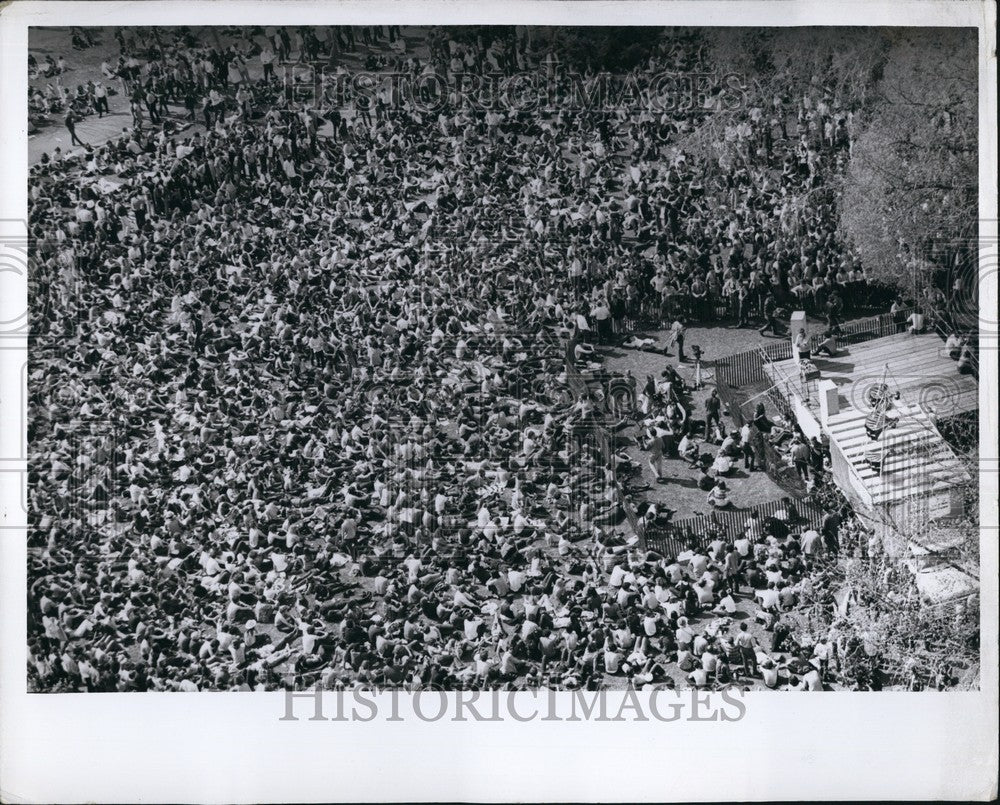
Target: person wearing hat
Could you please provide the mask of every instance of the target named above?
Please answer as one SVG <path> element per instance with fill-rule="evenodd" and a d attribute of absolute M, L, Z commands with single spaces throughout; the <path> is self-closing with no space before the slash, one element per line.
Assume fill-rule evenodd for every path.
<path fill-rule="evenodd" d="M 727 508 L 731 503 L 727 486 L 725 480 L 720 478 L 715 480 L 714 485 L 708 495 L 707 500 L 710 505 L 714 508 Z"/>

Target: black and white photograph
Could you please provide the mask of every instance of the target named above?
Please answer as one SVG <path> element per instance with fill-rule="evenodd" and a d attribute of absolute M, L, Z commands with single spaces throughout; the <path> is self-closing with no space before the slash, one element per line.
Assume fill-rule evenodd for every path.
<path fill-rule="evenodd" d="M 205 25 L 179 14 L 172 25 L 28 23 L 26 65 L 27 213 L 20 239 L 2 244 L 23 254 L 27 287 L 23 500 L 26 525 L 23 681 L 28 696 L 181 693 L 334 693 L 527 692 L 712 694 L 725 721 L 743 718 L 748 694 L 905 692 L 912 707 L 947 694 L 981 693 L 986 656 L 982 653 L 981 540 L 997 541 L 996 502 L 981 481 L 997 467 L 982 417 L 996 418 L 995 368 L 979 370 L 996 359 L 996 259 L 995 182 L 981 170 L 981 114 L 981 28 L 950 25 L 821 25 L 594 24 L 581 15 L 576 25 L 387 23 L 388 5 L 372 24 L 243 23 Z"/>
<path fill-rule="evenodd" d="M 668 686 L 937 691 L 978 684 L 978 387 L 976 39 L 974 30 L 676 29 L 355 26 L 274 28 L 40 28 L 30 30 L 30 240 L 39 270 L 31 287 L 29 679 L 35 691 L 246 690 L 346 686 L 477 688 Z"/>

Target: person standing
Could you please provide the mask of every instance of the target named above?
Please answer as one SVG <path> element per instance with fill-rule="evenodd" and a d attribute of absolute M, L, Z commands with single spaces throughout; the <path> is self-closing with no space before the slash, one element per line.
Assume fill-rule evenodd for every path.
<path fill-rule="evenodd" d="M 741 441 L 740 441 L 744 464 L 745 469 L 749 472 L 756 470 L 756 461 L 753 440 L 752 426 L 748 423 L 742 426 L 740 433 Z"/>
<path fill-rule="evenodd" d="M 620 335 L 625 332 L 626 324 L 627 307 L 625 297 L 621 292 L 617 290 L 611 294 L 610 302 L 610 306 L 614 335 Z"/>
<path fill-rule="evenodd" d="M 259 56 L 263 71 L 263 80 L 266 81 L 275 77 L 274 68 L 274 64 L 275 56 L 274 52 L 269 45 L 265 45 L 261 51 Z"/>
<path fill-rule="evenodd" d="M 611 311 L 603 297 L 597 303 L 591 311 L 591 315 L 594 317 L 597 327 L 598 343 L 602 345 L 608 344 L 613 340 L 612 333 L 612 328 Z"/>
<path fill-rule="evenodd" d="M 839 330 L 840 317 L 843 307 L 843 303 L 839 294 L 836 290 L 832 290 L 829 295 L 826 302 L 827 320 L 828 329 L 835 332 Z"/>
<path fill-rule="evenodd" d="M 690 300 L 691 311 L 697 321 L 702 321 L 709 317 L 708 287 L 700 275 L 695 277 L 690 286 Z"/>
<path fill-rule="evenodd" d="M 232 64 L 239 75 L 239 79 L 242 84 L 250 84 L 251 80 L 248 68 L 247 59 L 246 55 L 234 48 L 233 55 Z"/>
<path fill-rule="evenodd" d="M 755 677 L 758 675 L 759 671 L 756 654 L 756 645 L 757 641 L 749 631 L 746 623 L 740 623 L 740 630 L 737 634 L 734 641 L 735 645 L 739 648 L 742 658 L 745 672 L 748 676 Z"/>
<path fill-rule="evenodd" d="M 902 297 L 897 295 L 890 308 L 890 313 L 892 317 L 896 333 L 901 333 L 905 331 L 907 317 L 905 311 L 905 306 Z"/>
<path fill-rule="evenodd" d="M 65 119 L 65 125 L 71 136 L 71 145 L 87 146 L 77 136 L 75 130 L 75 126 L 78 120 L 73 111 L 68 110 Z"/>
<path fill-rule="evenodd" d="M 721 399 L 719 398 L 717 389 L 713 389 L 710 395 L 705 402 L 705 406 L 706 412 L 704 437 L 706 441 L 716 441 L 712 437 L 712 429 L 713 425 L 718 428 L 720 439 L 725 439 L 726 435 L 725 427 L 721 419 Z"/>
<path fill-rule="evenodd" d="M 156 125 L 161 122 L 161 117 L 159 111 L 159 101 L 157 95 L 156 88 L 151 85 L 143 92 L 142 98 L 149 115 L 151 124 Z"/>
<path fill-rule="evenodd" d="M 738 319 L 740 306 L 739 301 L 739 293 L 740 287 L 734 276 L 730 275 L 725 280 L 721 289 L 721 295 L 726 307 L 727 313 L 730 319 Z"/>
<path fill-rule="evenodd" d="M 742 570 L 742 564 L 741 557 L 734 545 L 730 544 L 725 547 L 725 555 L 723 569 L 723 576 L 726 590 L 730 596 L 738 596 L 740 577 Z"/>
<path fill-rule="evenodd" d="M 821 527 L 825 545 L 830 554 L 836 555 L 839 551 L 839 530 L 841 522 L 840 515 L 836 512 L 829 512 L 824 516 Z"/>
<path fill-rule="evenodd" d="M 810 447 L 797 437 L 791 447 L 791 455 L 799 478 L 808 483 L 810 479 L 809 474 Z"/>
<path fill-rule="evenodd" d="M 818 669 L 821 682 L 829 678 L 830 670 L 830 664 L 834 651 L 834 647 L 828 635 L 822 635 L 814 646 L 813 660 Z"/>
<path fill-rule="evenodd" d="M 94 86 L 95 109 L 98 113 L 99 119 L 103 118 L 103 114 L 107 113 L 110 114 L 107 96 L 107 90 L 102 81 L 98 80 Z"/>
<path fill-rule="evenodd" d="M 143 125 L 143 118 L 142 107 L 139 101 L 133 98 L 130 104 L 130 109 L 133 120 L 133 126 L 138 129 L 141 129 Z"/>
<path fill-rule="evenodd" d="M 648 464 L 654 475 L 657 482 L 663 482 L 662 462 L 664 450 L 664 446 L 662 436 L 658 433 L 654 431 L 649 443 L 648 447 L 650 455 L 648 460 Z"/>
<path fill-rule="evenodd" d="M 678 355 L 679 362 L 686 362 L 686 358 L 684 352 L 684 341 L 686 330 L 682 318 L 678 318 L 673 323 L 671 330 L 671 343 L 677 345 Z"/>
<path fill-rule="evenodd" d="M 133 197 L 131 204 L 137 229 L 140 233 L 145 225 L 148 202 L 145 196 L 141 194 L 138 194 Z"/>
<path fill-rule="evenodd" d="M 196 116 L 195 112 L 197 105 L 197 96 L 194 88 L 194 84 L 189 84 L 186 89 L 184 95 L 184 105 L 188 113 L 188 119 L 192 121 L 195 120 Z"/>
<path fill-rule="evenodd" d="M 236 94 L 235 99 L 244 120 L 249 120 L 251 117 L 251 101 L 252 97 L 246 85 L 241 83 L 238 88 Z"/>
<path fill-rule="evenodd" d="M 775 313 L 777 304 L 773 294 L 768 293 L 764 301 L 763 309 L 765 320 L 764 326 L 760 328 L 759 334 L 763 336 L 769 329 L 775 335 L 779 335 L 779 327 L 775 318 Z"/>
<path fill-rule="evenodd" d="M 737 327 L 743 327 L 748 325 L 753 305 L 753 295 L 749 286 L 745 281 L 739 287 L 736 293 L 737 301 Z"/>
<path fill-rule="evenodd" d="M 814 477 L 821 477 L 824 472 L 824 449 L 822 443 L 818 437 L 813 437 L 810 444 L 810 465 Z"/>

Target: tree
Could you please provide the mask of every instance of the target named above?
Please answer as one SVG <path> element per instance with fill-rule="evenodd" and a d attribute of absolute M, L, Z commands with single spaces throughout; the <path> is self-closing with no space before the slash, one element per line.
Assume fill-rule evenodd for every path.
<path fill-rule="evenodd" d="M 916 673 L 926 681 L 945 663 L 957 675 L 977 665 L 979 661 L 979 595 L 934 606 L 922 601 L 915 584 L 912 572 L 896 558 L 880 553 L 864 559 L 849 559 L 844 568 L 844 588 L 851 596 L 848 612 L 838 624 L 848 638 L 856 638 L 861 650 L 857 658 L 864 665 L 867 660 L 880 669 L 889 684 L 906 684 Z M 849 678 L 854 675 L 849 668 L 844 675 Z"/>
<path fill-rule="evenodd" d="M 554 29 L 551 41 L 553 54 L 565 63 L 563 69 L 576 69 L 588 64 L 598 71 L 621 72 L 636 68 L 647 59 L 663 35 L 663 29 L 648 27 L 569 27 Z"/>
<path fill-rule="evenodd" d="M 795 117 L 804 98 L 808 96 L 814 102 L 821 97 L 828 97 L 834 109 L 865 110 L 872 101 L 872 93 L 884 66 L 887 41 L 885 33 L 877 29 L 807 28 L 777 29 L 733 29 L 704 31 L 704 68 L 721 77 L 739 81 L 744 91 L 742 104 L 718 110 L 705 117 L 702 123 L 682 144 L 683 149 L 698 157 L 717 158 L 724 143 L 723 130 L 746 116 L 748 110 L 758 106 L 766 117 L 776 117 L 790 123 Z"/>
<path fill-rule="evenodd" d="M 977 39 L 973 29 L 936 29 L 917 32 L 895 31 L 888 35 L 891 43 L 870 120 L 855 134 L 839 212 L 844 233 L 855 246 L 871 278 L 899 282 L 901 275 L 916 282 L 914 289 L 929 281 L 933 267 L 920 260 L 939 242 L 968 242 L 974 245 L 978 193 L 977 88 Z"/>
<path fill-rule="evenodd" d="M 842 589 L 851 599 L 840 625 L 846 634 L 854 636 L 863 650 L 857 655 L 863 666 L 867 658 L 880 668 L 889 683 L 904 684 L 918 677 L 926 681 L 945 666 L 951 668 L 952 682 L 978 667 L 980 638 L 979 619 L 979 594 L 956 591 L 957 597 L 941 602 L 925 600 L 918 590 L 915 574 L 924 570 L 943 569 L 960 572 L 955 576 L 977 583 L 979 578 L 979 485 L 973 480 L 959 488 L 964 500 L 961 516 L 930 520 L 920 500 L 914 500 L 912 512 L 893 514 L 891 541 L 897 541 L 904 551 L 888 550 L 885 536 L 873 552 L 856 543 L 853 557 L 845 562 Z M 960 461 L 970 473 L 977 468 L 974 458 L 965 457 Z"/>

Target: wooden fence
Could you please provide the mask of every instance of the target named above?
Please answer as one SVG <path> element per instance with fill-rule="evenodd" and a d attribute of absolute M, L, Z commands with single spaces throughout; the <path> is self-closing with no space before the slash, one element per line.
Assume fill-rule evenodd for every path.
<path fill-rule="evenodd" d="M 757 433 L 755 442 L 762 453 L 758 452 L 758 463 L 766 471 L 770 478 L 788 494 L 800 499 L 805 491 L 805 487 L 795 471 L 771 442 L 761 434 Z M 743 408 L 747 396 L 737 388 L 728 384 L 725 379 L 716 376 L 716 387 L 725 410 L 734 423 L 736 428 L 742 428 L 744 424 L 752 420 L 752 415 Z M 768 394 L 768 400 L 773 404 L 778 403 L 777 407 L 786 419 L 793 418 L 789 410 L 787 401 L 780 397 L 780 392 L 775 392 L 774 399 Z"/>
<path fill-rule="evenodd" d="M 705 547 L 716 538 L 735 540 L 745 532 L 747 521 L 753 511 L 757 512 L 763 521 L 789 505 L 793 505 L 797 516 L 790 524 L 795 529 L 811 528 L 821 531 L 824 512 L 810 502 L 803 500 L 793 500 L 790 504 L 783 500 L 773 500 L 743 509 L 717 510 L 708 515 L 692 517 L 674 521 L 666 527 L 645 530 L 646 548 L 671 558 L 687 550 Z"/>
<path fill-rule="evenodd" d="M 766 381 L 767 377 L 763 369 L 765 358 L 770 362 L 786 360 L 792 358 L 792 346 L 790 337 L 770 344 L 713 361 L 716 381 L 732 387 L 741 387 Z"/>
<path fill-rule="evenodd" d="M 763 368 L 765 360 L 772 362 L 787 360 L 792 358 L 791 334 L 779 341 L 757 348 L 718 359 L 713 362 L 716 380 L 735 388 L 767 381 Z M 840 345 L 856 344 L 892 335 L 905 329 L 907 318 L 914 309 L 906 308 L 894 314 L 886 313 L 850 322 L 840 325 L 837 341 Z M 810 339 L 811 350 L 815 351 L 823 339 L 822 333 L 814 333 Z"/>
<path fill-rule="evenodd" d="M 771 385 L 771 381 L 764 371 L 765 364 L 792 359 L 791 336 L 780 341 L 714 361 L 714 381 L 724 406 L 737 427 L 741 427 L 753 417 L 742 407 L 748 396 L 754 396 L 746 387 Z M 905 329 L 907 319 L 914 308 L 905 308 L 895 314 L 887 313 L 842 324 L 837 339 L 839 344 L 856 344 L 888 336 Z M 794 470 L 775 447 L 766 438 L 757 442 L 762 448 L 762 463 L 769 476 L 790 495 L 800 498 L 806 490 Z M 790 404 L 779 388 L 771 388 L 766 395 L 769 402 L 786 420 L 793 421 L 794 417 Z M 811 347 L 814 351 L 823 338 L 821 334 L 811 336 Z"/>
<path fill-rule="evenodd" d="M 719 532 L 733 538 L 741 533 L 751 510 L 758 510 L 763 518 L 770 516 L 781 507 L 782 501 L 770 501 L 747 509 L 715 512 L 709 515 L 678 520 L 663 528 L 651 529 L 645 527 L 631 501 L 619 485 L 620 499 L 631 530 L 639 537 L 641 547 L 671 556 L 712 540 Z M 715 361 L 715 381 L 722 401 L 738 428 L 749 418 L 741 408 L 741 387 L 769 381 L 763 370 L 764 363 L 791 359 L 791 337 Z M 763 439 L 763 467 L 775 482 L 793 499 L 800 514 L 812 527 L 819 528 L 824 514 L 803 500 L 804 486 L 776 448 Z M 843 344 L 860 343 L 893 334 L 903 328 L 911 310 L 907 308 L 894 314 L 886 313 L 841 325 L 838 341 Z M 575 340 L 571 339 L 566 344 L 565 359 L 567 382 L 575 399 L 589 394 L 587 383 L 575 366 Z M 595 421 L 593 433 L 606 464 L 613 462 L 613 449 L 606 429 Z M 817 333 L 811 338 L 814 350 L 822 337 Z"/>
<path fill-rule="evenodd" d="M 707 515 L 675 520 L 665 527 L 647 528 L 639 517 L 632 502 L 619 484 L 618 491 L 626 519 L 631 529 L 639 538 L 642 550 L 653 550 L 662 555 L 672 557 L 695 547 L 705 547 L 719 535 L 733 540 L 742 534 L 751 511 L 759 512 L 762 520 L 773 515 L 788 504 L 783 500 L 773 500 L 743 509 L 717 510 Z M 586 382 L 575 366 L 575 340 L 567 342 L 565 358 L 567 381 L 574 398 L 579 399 L 589 393 Z M 806 500 L 797 499 L 790 501 L 798 514 L 793 526 L 821 529 L 824 512 Z M 613 450 L 607 431 L 598 423 L 594 423 L 593 433 L 606 463 L 613 462 Z M 767 460 L 775 469 L 783 463 L 776 450 L 764 440 Z M 742 413 L 737 405 L 729 405 L 738 426 L 742 426 Z M 797 488 L 781 484 L 792 496 L 797 497 L 800 492 Z"/>

